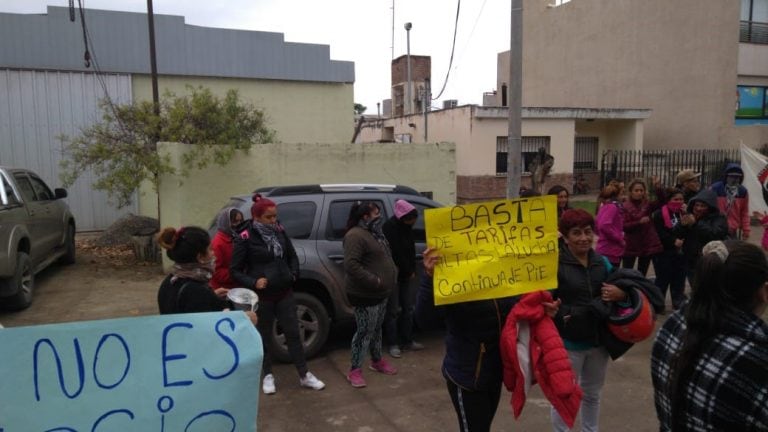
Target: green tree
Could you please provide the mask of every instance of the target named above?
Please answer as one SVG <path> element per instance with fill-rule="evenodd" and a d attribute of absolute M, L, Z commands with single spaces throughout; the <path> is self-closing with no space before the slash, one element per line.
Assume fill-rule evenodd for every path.
<path fill-rule="evenodd" d="M 72 137 L 64 135 L 58 136 L 64 146 L 64 158 L 61 163 L 61 178 L 65 186 L 70 186 L 84 172 L 91 170 L 97 178 L 92 187 L 107 192 L 120 208 L 130 204 L 134 193 L 145 180 L 151 181 L 155 191 L 159 193 L 159 181 L 162 175 L 171 174 L 187 176 L 191 168 L 203 168 L 212 163 L 223 165 L 229 161 L 237 150 L 248 150 L 252 144 L 274 142 L 276 133 L 267 127 L 267 119 L 264 112 L 240 100 L 237 90 L 230 89 L 223 98 L 214 96 L 208 88 L 186 86 L 190 94 L 179 96 L 166 90 L 161 99 L 159 116 L 155 114 L 153 102 L 143 101 L 115 106 L 107 100 L 102 100 L 100 106 L 102 113 L 101 121 L 81 130 L 79 135 Z M 177 142 L 191 145 L 191 150 L 184 155 L 180 172 L 176 171 L 167 156 L 163 157 L 157 151 L 157 142 Z M 158 213 L 160 201 L 158 194 Z"/>
<path fill-rule="evenodd" d="M 359 103 L 354 103 L 354 111 L 356 115 L 362 115 L 367 109 L 367 107 Z"/>

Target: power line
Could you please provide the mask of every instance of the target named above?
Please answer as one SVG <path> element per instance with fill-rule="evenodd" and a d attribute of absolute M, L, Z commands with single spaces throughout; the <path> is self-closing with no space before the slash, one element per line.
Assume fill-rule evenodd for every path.
<path fill-rule="evenodd" d="M 457 10 L 456 14 L 454 32 L 451 53 L 448 67 L 445 80 L 443 85 L 439 93 L 436 97 L 432 98 L 432 100 L 436 100 L 440 98 L 444 91 L 447 85 L 451 70 L 454 56 L 457 31 L 459 18 L 460 6 L 461 0 L 457 0 Z"/>
<path fill-rule="evenodd" d="M 459 60 L 463 59 L 464 54 L 471 41 L 473 35 L 475 31 L 480 18 L 484 10 L 487 0 L 484 0 L 479 11 L 468 37 L 466 42 L 460 53 L 457 57 Z M 457 67 L 458 69 L 458 64 Z"/>

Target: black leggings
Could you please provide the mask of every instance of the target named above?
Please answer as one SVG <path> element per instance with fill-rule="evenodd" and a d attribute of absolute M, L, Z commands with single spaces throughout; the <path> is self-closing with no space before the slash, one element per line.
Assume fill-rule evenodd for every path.
<path fill-rule="evenodd" d="M 501 393 L 501 381 L 494 388 L 484 391 L 472 391 L 461 388 L 451 381 L 447 380 L 447 387 L 458 418 L 460 432 L 485 432 L 490 431 L 490 427 L 496 412 Z"/>
<path fill-rule="evenodd" d="M 631 256 L 624 256 L 622 259 L 622 267 L 631 269 L 635 267 L 634 266 L 637 259 L 638 263 L 637 270 L 645 276 L 647 276 L 647 274 L 652 258 L 651 256 L 643 256 L 639 257 Z"/>

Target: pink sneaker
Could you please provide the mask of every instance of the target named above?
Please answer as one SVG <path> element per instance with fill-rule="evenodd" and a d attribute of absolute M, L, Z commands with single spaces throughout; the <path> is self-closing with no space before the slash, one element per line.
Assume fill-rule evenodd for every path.
<path fill-rule="evenodd" d="M 353 387 L 358 388 L 366 387 L 366 383 L 362 375 L 362 371 L 361 367 L 356 369 L 351 369 L 347 375 L 347 379 Z"/>
<path fill-rule="evenodd" d="M 386 359 L 382 357 L 380 360 L 372 362 L 369 367 L 372 370 L 388 375 L 393 375 L 397 374 L 397 369 L 388 363 Z"/>

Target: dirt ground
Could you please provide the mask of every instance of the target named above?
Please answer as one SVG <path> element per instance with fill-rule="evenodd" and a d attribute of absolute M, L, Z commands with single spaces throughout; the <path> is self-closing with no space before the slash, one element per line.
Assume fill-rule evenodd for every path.
<path fill-rule="evenodd" d="M 408 352 L 400 359 L 390 360 L 400 370 L 396 376 L 385 376 L 365 370 L 368 388 L 352 389 L 344 378 L 349 366 L 349 343 L 353 330 L 350 326 L 340 326 L 332 330 L 332 337 L 320 355 L 309 362 L 310 369 L 327 384 L 326 390 L 318 392 L 300 388 L 294 366 L 285 364 L 275 365 L 278 393 L 272 396 L 260 396 L 258 429 L 267 432 L 326 431 L 375 432 L 384 431 L 441 431 L 457 429 L 456 421 L 440 370 L 444 350 L 441 333 L 421 333 L 416 337 L 428 347 L 420 352 Z M 135 265 L 128 249 L 95 250 L 80 241 L 78 264 L 66 267 L 54 266 L 38 275 L 34 303 L 29 309 L 19 312 L 0 312 L 0 323 L 8 327 L 157 314 L 156 291 L 164 276 L 159 265 Z M 650 354 L 652 343 L 650 339 L 633 347 L 624 357 L 610 364 L 602 398 L 601 430 L 648 432 L 659 430 L 655 414 L 650 376 Z M 520 420 L 513 420 L 509 404 L 510 394 L 504 390 L 492 431 L 550 431 L 549 404 L 538 389 L 534 386 Z M 762 228 L 753 234 L 752 241 L 759 244 Z M 667 317 L 663 315 L 657 322 L 657 327 Z"/>

